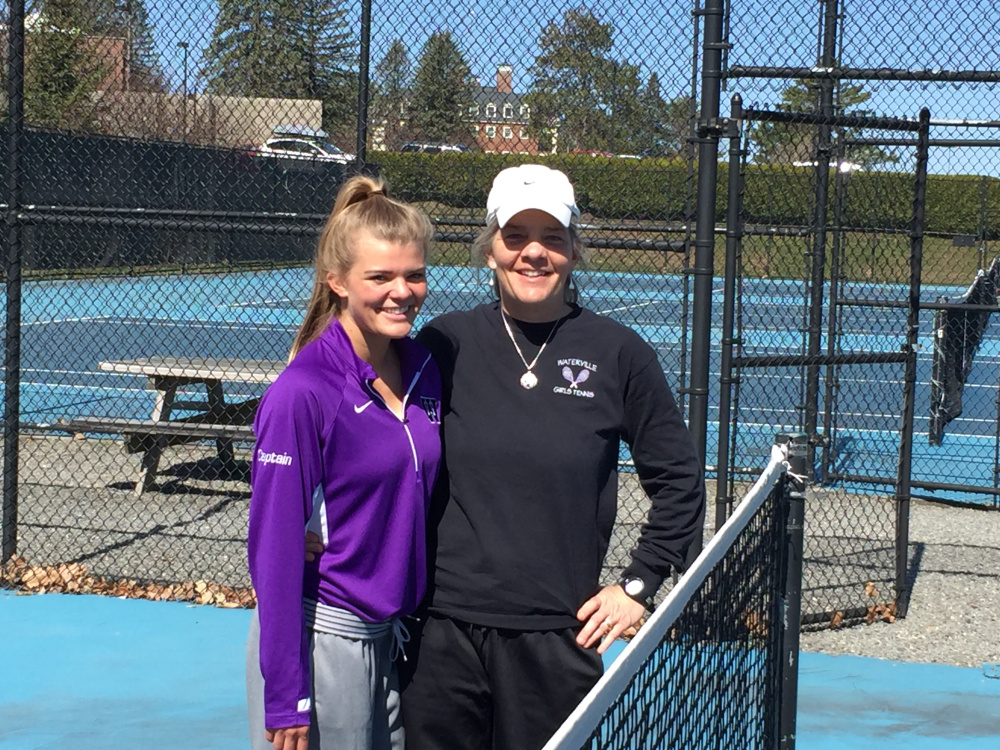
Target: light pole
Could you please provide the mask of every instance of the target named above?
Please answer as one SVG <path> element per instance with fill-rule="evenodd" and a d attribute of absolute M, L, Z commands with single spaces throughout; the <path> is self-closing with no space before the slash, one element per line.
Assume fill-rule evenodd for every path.
<path fill-rule="evenodd" d="M 188 48 L 189 46 L 187 42 L 178 42 L 177 47 L 183 51 L 183 65 L 182 88 L 183 95 L 182 112 L 182 138 L 185 143 L 187 140 L 187 122 L 188 90 L 187 76 L 188 74 Z"/>

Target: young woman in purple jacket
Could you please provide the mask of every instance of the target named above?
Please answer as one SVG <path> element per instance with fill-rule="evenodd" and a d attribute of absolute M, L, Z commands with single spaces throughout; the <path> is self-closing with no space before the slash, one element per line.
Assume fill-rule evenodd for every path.
<path fill-rule="evenodd" d="M 427 293 L 425 261 L 432 226 L 419 210 L 389 198 L 380 181 L 356 176 L 343 185 L 319 242 L 312 297 L 285 370 L 266 392 L 256 414 L 248 545 L 249 566 L 258 601 L 248 644 L 247 685 L 252 748 L 286 750 L 379 750 L 403 747 L 398 680 L 393 661 L 406 633 L 398 618 L 415 610 L 426 590 L 426 515 L 440 460 L 440 374 L 428 351 L 407 336 Z M 311 530 L 322 539 L 322 552 L 305 562 L 304 531 Z"/>

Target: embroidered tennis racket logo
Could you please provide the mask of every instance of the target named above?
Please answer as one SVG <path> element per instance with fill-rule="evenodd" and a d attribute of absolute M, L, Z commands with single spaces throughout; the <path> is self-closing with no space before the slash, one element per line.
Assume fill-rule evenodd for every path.
<path fill-rule="evenodd" d="M 429 420 L 433 424 L 440 424 L 440 403 L 437 399 L 430 397 L 421 397 L 421 404 Z"/>
<path fill-rule="evenodd" d="M 579 387 L 589 380 L 592 374 L 597 373 L 597 366 L 585 360 L 574 358 L 565 358 L 557 361 L 562 376 L 567 383 L 569 387 L 558 385 L 554 386 L 552 390 L 554 393 L 582 398 L 593 399 L 596 395 L 594 391 Z"/>
<path fill-rule="evenodd" d="M 568 381 L 571 389 L 575 389 L 590 378 L 590 371 L 585 368 L 580 371 L 578 375 L 574 376 L 572 368 L 568 366 L 564 366 L 562 369 L 562 375 L 566 381 Z"/>

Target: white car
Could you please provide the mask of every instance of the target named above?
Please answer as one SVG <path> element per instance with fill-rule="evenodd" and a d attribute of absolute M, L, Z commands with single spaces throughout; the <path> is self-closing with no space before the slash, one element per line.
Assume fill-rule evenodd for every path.
<path fill-rule="evenodd" d="M 411 142 L 404 143 L 400 150 L 401 153 L 426 153 L 430 154 L 447 153 L 461 153 L 470 152 L 469 147 L 462 144 L 454 144 L 431 142 Z"/>
<path fill-rule="evenodd" d="M 341 164 L 349 164 L 355 160 L 355 155 L 344 152 L 334 145 L 324 140 L 316 138 L 297 136 L 276 135 L 250 150 L 254 156 L 260 156 L 329 161 Z"/>

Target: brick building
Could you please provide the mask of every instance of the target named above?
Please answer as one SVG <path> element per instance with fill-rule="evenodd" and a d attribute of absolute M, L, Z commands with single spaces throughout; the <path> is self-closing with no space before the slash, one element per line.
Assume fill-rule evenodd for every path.
<path fill-rule="evenodd" d="M 538 140 L 528 135 L 530 111 L 523 94 L 514 93 L 512 83 L 513 73 L 511 65 L 498 66 L 495 87 L 479 86 L 474 93 L 474 103 L 470 106 L 469 117 L 477 144 L 484 152 L 537 154 L 539 150 Z"/>

